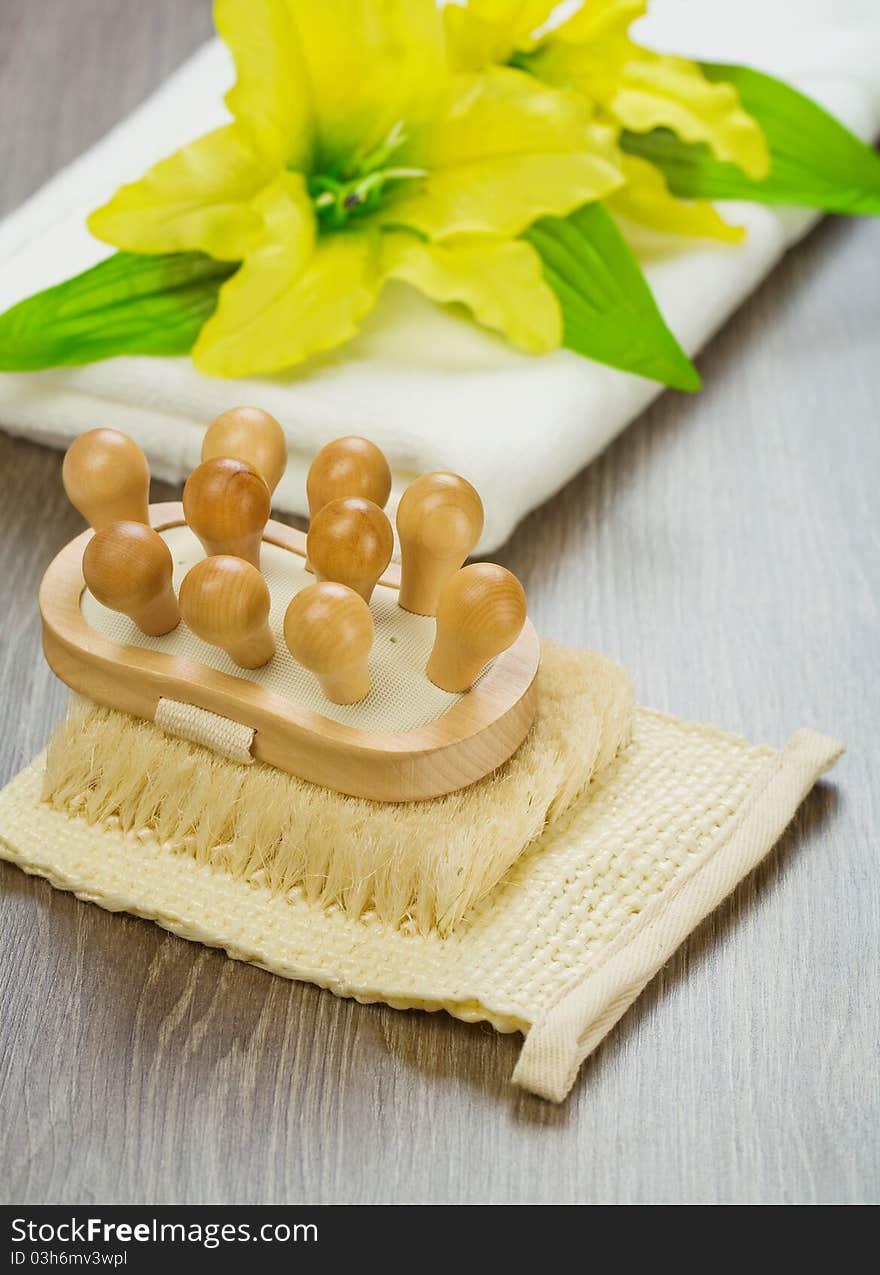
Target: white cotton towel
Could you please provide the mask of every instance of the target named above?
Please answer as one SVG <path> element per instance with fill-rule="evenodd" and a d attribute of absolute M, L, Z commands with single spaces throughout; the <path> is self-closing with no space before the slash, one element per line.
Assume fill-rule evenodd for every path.
<path fill-rule="evenodd" d="M 59 446 L 87 428 L 103 425 L 124 429 L 142 444 L 157 476 L 180 481 L 199 460 L 202 432 L 216 413 L 234 404 L 255 403 L 278 416 L 288 435 L 291 464 L 275 496 L 279 509 L 305 513 L 305 473 L 314 450 L 342 432 L 367 434 L 385 450 L 393 466 L 396 492 L 417 472 L 446 467 L 466 475 L 480 490 L 487 510 L 482 552 L 501 545 L 521 518 L 556 492 L 661 391 L 655 384 L 560 351 L 539 359 L 520 355 L 492 336 L 428 303 L 403 285 L 393 285 L 356 340 L 336 355 L 288 376 L 233 382 L 205 378 L 185 359 L 116 359 L 82 368 L 0 376 L 0 424 L 9 431 Z M 690 55 L 748 63 L 782 75 L 815 97 L 865 139 L 880 130 L 880 6 L 873 0 L 658 0 L 637 34 L 645 44 Z M 0 225 L 0 309 L 98 261 L 109 249 L 91 239 L 84 225 L 86 214 L 160 157 L 225 119 L 221 96 L 232 77 L 226 49 L 213 41 L 176 73 L 149 101 Z M 646 264 L 646 273 L 662 310 L 685 349 L 694 354 L 816 218 L 810 213 L 735 205 L 728 212 L 750 230 L 746 244 L 737 247 L 673 240 Z"/>

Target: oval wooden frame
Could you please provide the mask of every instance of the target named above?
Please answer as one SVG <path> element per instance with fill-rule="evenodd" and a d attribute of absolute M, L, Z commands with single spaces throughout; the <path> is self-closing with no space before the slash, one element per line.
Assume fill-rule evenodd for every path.
<path fill-rule="evenodd" d="M 447 714 L 424 726 L 409 732 L 374 732 L 348 726 L 301 707 L 247 680 L 171 655 L 113 641 L 87 625 L 79 604 L 85 584 L 82 572 L 83 551 L 93 533 L 88 530 L 63 548 L 44 574 L 39 596 L 45 656 L 54 673 L 71 688 L 101 704 L 153 721 L 160 698 L 176 699 L 254 728 L 253 757 L 288 772 L 341 793 L 383 801 L 412 801 L 444 795 L 477 781 L 507 760 L 528 733 L 537 711 L 537 676 L 540 654 L 538 636 L 529 620 L 515 644 L 498 657 L 476 685 Z M 305 558 L 305 533 L 272 520 L 264 533 L 264 540 Z M 160 531 L 184 524 L 182 505 L 170 502 L 150 506 L 151 525 Z M 400 570 L 393 563 L 381 583 L 399 589 Z"/>

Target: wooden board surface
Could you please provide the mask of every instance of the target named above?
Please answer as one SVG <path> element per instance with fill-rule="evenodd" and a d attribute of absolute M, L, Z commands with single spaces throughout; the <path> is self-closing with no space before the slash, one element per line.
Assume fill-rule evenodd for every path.
<path fill-rule="evenodd" d="M 841 736 L 849 747 L 831 782 L 817 789 L 774 856 L 685 945 L 587 1065 L 568 1104 L 557 1110 L 508 1088 L 518 1040 L 445 1018 L 356 1005 L 228 961 L 131 918 L 110 916 L 0 864 L 0 1199 L 11 1202 L 712 1201 L 877 1201 L 879 1196 L 877 1048 L 878 845 L 880 485 L 880 224 L 825 223 L 779 269 L 699 359 L 707 388 L 696 398 L 669 393 L 549 506 L 529 518 L 499 557 L 524 579 L 537 628 L 562 642 L 595 645 L 628 664 L 643 702 L 779 744 L 793 727 L 812 724 Z M 11 208 L 126 112 L 209 32 L 209 0 L 0 0 L 0 212 Z M 0 698 L 0 784 L 42 746 L 65 698 L 40 657 L 36 591 L 46 563 L 82 526 L 60 491 L 60 455 L 0 435 Z M 176 489 L 157 488 L 153 499 L 179 499 Z"/>

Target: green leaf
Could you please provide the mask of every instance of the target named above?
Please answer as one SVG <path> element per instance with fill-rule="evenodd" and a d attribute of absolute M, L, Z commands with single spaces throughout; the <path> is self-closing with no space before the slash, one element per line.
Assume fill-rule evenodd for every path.
<path fill-rule="evenodd" d="M 120 252 L 82 273 L 24 300 L 0 316 L 0 371 L 31 371 L 55 366 L 83 364 L 120 355 L 178 355 L 188 353 L 206 320 L 215 310 L 220 285 L 238 268 L 236 264 L 218 262 L 201 253 L 143 255 Z"/>
<path fill-rule="evenodd" d="M 834 213 L 880 215 L 880 156 L 815 102 L 777 79 L 746 67 L 705 63 L 701 68 L 711 81 L 728 81 L 737 89 L 744 107 L 758 122 L 765 132 L 771 155 L 771 173 L 761 181 L 750 180 L 735 164 L 718 161 L 704 143 L 686 143 L 669 130 L 660 129 L 644 134 L 623 132 L 620 143 L 624 151 L 648 160 L 661 169 L 674 195 L 689 199 L 740 199 L 774 205 L 799 205 Z"/>
<path fill-rule="evenodd" d="M 636 259 L 602 203 L 591 203 L 565 218 L 543 218 L 523 235 L 541 255 L 545 277 L 561 302 L 564 324 L 564 345 L 576 353 L 685 391 L 699 390 L 701 378 L 664 321 Z"/>

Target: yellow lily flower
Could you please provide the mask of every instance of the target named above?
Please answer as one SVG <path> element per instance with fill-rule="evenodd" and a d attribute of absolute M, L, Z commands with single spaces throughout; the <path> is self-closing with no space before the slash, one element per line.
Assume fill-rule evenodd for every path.
<path fill-rule="evenodd" d="M 201 251 L 242 265 L 221 289 L 218 308 L 202 330 L 192 355 L 198 367 L 211 374 L 231 376 L 276 371 L 350 339 L 388 278 L 402 278 L 441 302 L 458 301 L 525 351 L 544 352 L 562 340 L 561 311 L 534 250 L 516 237 L 538 217 L 569 212 L 622 186 L 623 177 L 612 131 L 580 95 L 540 83 L 519 69 L 495 65 L 482 74 L 449 71 L 443 17 L 429 0 L 215 0 L 215 25 L 234 56 L 238 80 L 226 99 L 233 121 L 154 166 L 143 179 L 123 188 L 88 220 L 92 233 L 120 248 L 138 252 Z"/>
<path fill-rule="evenodd" d="M 758 124 L 745 111 L 733 86 L 710 82 L 694 62 L 642 48 L 629 37 L 629 25 L 647 11 L 647 0 L 586 0 L 555 26 L 550 19 L 560 0 L 469 0 L 467 8 L 448 8 L 445 19 L 455 65 L 474 71 L 494 63 L 518 66 L 544 82 L 573 89 L 589 101 L 619 131 L 643 132 L 666 126 L 687 141 L 707 143 L 720 159 L 737 163 L 753 180 L 765 177 L 771 165 L 766 140 Z M 627 182 L 608 202 L 609 208 L 625 217 L 660 229 L 732 240 L 742 238 L 740 229 L 728 225 L 707 201 L 681 201 L 671 195 L 661 174 L 645 161 L 627 158 L 621 161 Z"/>

